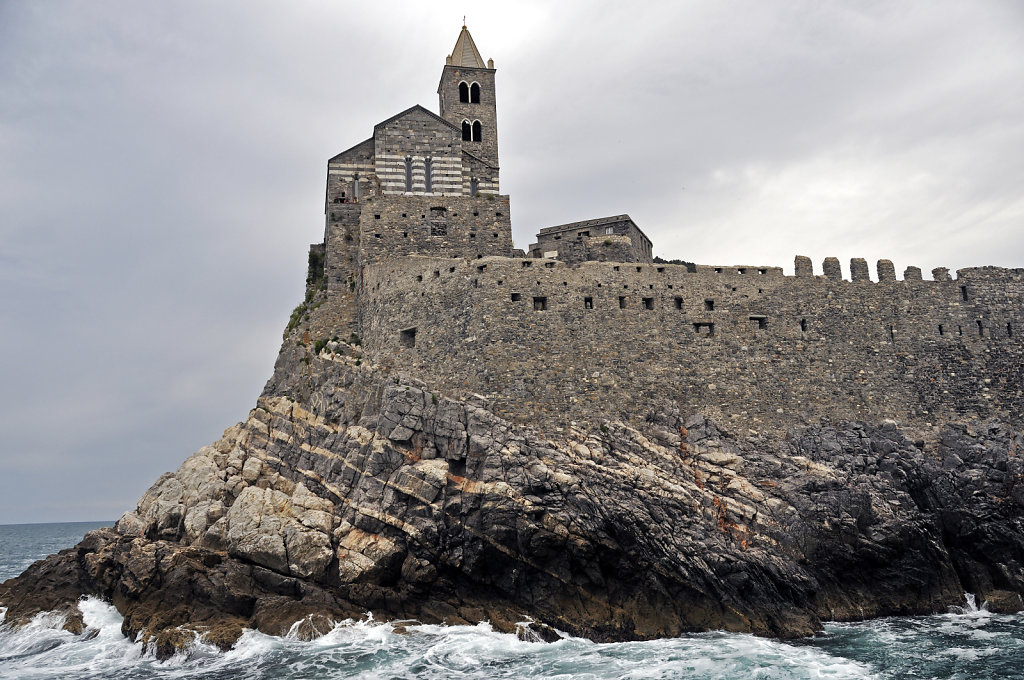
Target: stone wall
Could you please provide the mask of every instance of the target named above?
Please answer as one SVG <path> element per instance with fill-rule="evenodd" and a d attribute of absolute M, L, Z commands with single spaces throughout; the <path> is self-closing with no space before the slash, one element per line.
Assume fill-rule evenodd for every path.
<path fill-rule="evenodd" d="M 462 195 L 462 143 L 457 129 L 421 107 L 414 107 L 376 126 L 374 132 L 374 156 L 376 164 L 375 170 L 384 194 L 408 194 Z M 407 159 L 411 160 L 411 188 L 407 181 Z M 427 158 L 431 164 L 429 192 L 427 184 Z"/>
<path fill-rule="evenodd" d="M 359 223 L 360 263 L 365 264 L 409 254 L 431 255 L 449 258 L 496 255 L 511 257 L 512 243 L 508 196 L 449 197 L 431 196 L 382 196 L 363 201 Z M 328 252 L 332 244 L 328 239 Z"/>
<path fill-rule="evenodd" d="M 627 214 L 613 217 L 582 221 L 550 227 L 542 228 L 537 235 L 537 242 L 529 247 L 530 257 L 554 257 L 562 261 L 573 264 L 588 260 L 632 262 L 652 262 L 652 243 Z M 558 253 L 553 256 L 548 253 Z"/>
<path fill-rule="evenodd" d="M 365 348 L 372 360 L 451 390 L 467 390 L 487 396 L 508 418 L 546 423 L 642 418 L 647 409 L 671 399 L 684 409 L 755 428 L 767 422 L 797 424 L 820 419 L 898 420 L 921 427 L 947 419 L 997 415 L 1018 423 L 1021 419 L 1024 354 L 1021 347 L 1024 270 L 984 268 L 960 270 L 957 281 L 844 281 L 821 276 L 786 277 L 775 267 L 700 267 L 692 274 L 684 266 L 589 263 L 574 268 L 554 260 L 489 257 L 457 260 L 406 256 L 364 268 L 360 307 Z"/>

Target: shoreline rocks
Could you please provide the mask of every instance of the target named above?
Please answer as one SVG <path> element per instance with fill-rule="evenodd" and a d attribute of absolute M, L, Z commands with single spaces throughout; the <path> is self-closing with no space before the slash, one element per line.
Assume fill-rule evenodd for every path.
<path fill-rule="evenodd" d="M 42 609 L 70 612 L 69 629 L 82 626 L 73 606 L 83 594 L 108 598 L 125 617 L 124 634 L 139 635 L 163 656 L 188 644 L 195 633 L 228 648 L 246 627 L 281 635 L 295 623 L 365 617 L 459 623 L 490 620 L 497 630 L 513 632 L 524 619 L 599 641 L 646 639 L 714 629 L 788 638 L 813 634 L 824 621 L 942 612 L 972 591 L 998 611 L 1019 611 L 1024 584 L 1024 461 L 1019 455 L 1024 435 L 999 422 L 952 424 L 928 442 L 911 437 L 892 422 L 811 426 L 774 439 L 757 433 L 741 437 L 698 415 L 683 416 L 668 405 L 635 426 L 609 421 L 593 432 L 573 428 L 552 439 L 494 416 L 480 397 L 452 400 L 413 380 L 382 379 L 368 370 L 315 359 L 310 371 L 289 373 L 293 382 L 272 381 L 248 418 L 159 480 L 114 528 L 90 533 L 79 545 L 33 565 L 25 574 L 0 585 L 8 622 L 23 622 Z"/>

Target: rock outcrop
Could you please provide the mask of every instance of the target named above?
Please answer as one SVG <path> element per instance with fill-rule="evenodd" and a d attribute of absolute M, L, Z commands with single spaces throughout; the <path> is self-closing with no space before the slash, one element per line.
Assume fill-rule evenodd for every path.
<path fill-rule="evenodd" d="M 911 435 L 892 422 L 818 425 L 784 433 L 732 432 L 698 414 L 681 414 L 670 403 L 630 424 L 606 422 L 593 431 L 543 432 L 509 423 L 491 412 L 482 396 L 448 397 L 415 380 L 389 375 L 362 363 L 359 347 L 334 340 L 317 348 L 286 340 L 273 377 L 249 417 L 160 479 L 113 529 L 91 532 L 79 545 L 38 563 L 0 587 L 8 622 L 25 621 L 40 610 L 67 611 L 69 629 L 81 625 L 74 604 L 85 593 L 108 598 L 125 617 L 124 630 L 168 653 L 199 634 L 227 648 L 247 626 L 280 635 L 297 622 L 307 636 L 326 630 L 332 621 L 365 615 L 457 624 L 487 620 L 503 631 L 528 618 L 543 637 L 553 628 L 599 640 L 643 639 L 717 628 L 783 637 L 811 634 L 826 620 L 941 612 L 971 591 L 1002 611 L 1019 611 L 1024 587 L 1024 434 L 998 421 L 954 424 Z"/>

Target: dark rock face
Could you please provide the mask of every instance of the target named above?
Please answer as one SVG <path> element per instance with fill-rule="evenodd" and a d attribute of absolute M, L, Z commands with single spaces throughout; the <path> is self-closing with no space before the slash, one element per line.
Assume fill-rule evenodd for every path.
<path fill-rule="evenodd" d="M 531 617 L 541 637 L 552 635 L 549 626 L 597 640 L 643 639 L 717 628 L 783 637 L 810 635 L 825 620 L 942 612 L 969 590 L 1001 611 L 1019 611 L 1024 584 L 1024 470 L 1022 434 L 999 422 L 958 424 L 912 437 L 892 423 L 819 425 L 784 434 L 727 432 L 701 415 L 681 414 L 669 404 L 632 426 L 609 422 L 594 430 L 539 434 L 496 417 L 481 397 L 452 400 L 419 384 L 357 364 L 358 349 L 335 341 L 314 356 L 308 346 L 285 345 L 274 376 L 248 419 L 160 479 L 114 529 L 92 532 L 76 547 L 44 560 L 0 587 L 8 621 L 25 621 L 40 610 L 67 610 L 71 629 L 82 624 L 73 605 L 83 593 L 109 598 L 125 617 L 124 632 L 143 637 L 165 655 L 197 634 L 228 647 L 247 626 L 280 635 L 297 622 L 307 636 L 329 629 L 329 621 L 365 615 L 454 623 L 489 620 L 500 630 L 516 631 L 516 622 Z"/>

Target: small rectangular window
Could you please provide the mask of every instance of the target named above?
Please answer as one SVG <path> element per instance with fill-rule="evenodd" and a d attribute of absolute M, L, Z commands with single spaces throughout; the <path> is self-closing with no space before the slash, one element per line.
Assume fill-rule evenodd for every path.
<path fill-rule="evenodd" d="M 502 213 L 500 212 L 495 212 L 495 216 L 497 217 L 501 217 L 502 215 Z"/>
<path fill-rule="evenodd" d="M 642 268 L 641 266 L 637 266 L 636 269 L 637 272 L 642 272 Z"/>
<path fill-rule="evenodd" d="M 440 272 L 439 270 L 435 270 L 434 273 L 434 277 L 437 278 L 440 276 Z"/>
<path fill-rule="evenodd" d="M 477 266 L 477 271 L 482 273 L 486 271 L 487 265 L 485 264 L 486 265 L 481 265 Z"/>
<path fill-rule="evenodd" d="M 968 293 L 967 286 L 960 286 L 961 295 L 963 301 L 968 301 Z"/>
<path fill-rule="evenodd" d="M 449 268 L 449 273 L 453 273 L 456 271 L 456 267 L 453 266 Z"/>
<path fill-rule="evenodd" d="M 584 308 L 587 309 L 593 309 L 593 301 L 592 297 L 587 296 L 589 297 L 584 297 Z"/>
<path fill-rule="evenodd" d="M 753 326 L 759 330 L 763 330 L 767 329 L 767 319 L 765 316 L 757 315 L 753 315 L 748 317 Z"/>
<path fill-rule="evenodd" d="M 605 230 L 605 234 L 608 235 L 612 235 L 616 232 L 614 232 L 614 227 L 606 227 Z"/>
<path fill-rule="evenodd" d="M 613 269 L 615 271 L 619 271 L 620 269 L 620 267 L 618 266 L 614 266 Z"/>
<path fill-rule="evenodd" d="M 408 232 L 403 232 L 403 236 L 404 238 L 408 238 Z"/>
<path fill-rule="evenodd" d="M 663 273 L 665 272 L 665 268 L 663 267 L 659 267 L 655 270 L 659 273 Z"/>
<path fill-rule="evenodd" d="M 423 276 L 421 275 L 417 275 L 416 279 L 418 282 L 422 282 L 423 280 Z"/>
<path fill-rule="evenodd" d="M 758 272 L 761 275 L 765 275 L 767 272 L 767 270 L 765 269 L 759 269 Z"/>
<path fill-rule="evenodd" d="M 526 260 L 525 259 L 522 263 L 522 267 L 525 268 L 526 268 L 530 267 L 532 263 L 530 261 Z"/>
<path fill-rule="evenodd" d="M 654 299 L 649 297 L 644 297 L 646 298 L 642 298 L 643 304 L 644 309 L 650 310 L 654 310 Z"/>
<path fill-rule="evenodd" d="M 683 298 L 678 296 L 674 298 L 674 305 L 677 310 L 682 310 L 683 308 Z"/>
<path fill-rule="evenodd" d="M 379 220 L 381 218 L 380 214 L 375 214 L 374 217 L 375 220 Z"/>
<path fill-rule="evenodd" d="M 550 269 L 554 267 L 554 263 L 550 262 L 544 264 L 545 268 L 549 268 Z"/>
<path fill-rule="evenodd" d="M 746 273 L 746 269 L 744 268 L 738 268 L 737 271 L 740 274 L 744 274 Z"/>
<path fill-rule="evenodd" d="M 704 307 L 705 311 L 713 311 L 714 309 L 714 300 L 710 299 L 706 299 L 704 302 Z"/>
<path fill-rule="evenodd" d="M 983 323 L 980 319 L 976 321 L 977 324 L 979 338 L 984 336 L 984 328 Z"/>
<path fill-rule="evenodd" d="M 805 319 L 801 319 L 800 322 L 800 328 L 802 332 L 806 332 L 807 330 L 807 320 Z M 941 325 L 940 327 L 940 335 L 941 333 Z"/>
<path fill-rule="evenodd" d="M 510 298 L 513 302 L 521 301 L 521 294 L 519 293 L 511 293 Z"/>
<path fill-rule="evenodd" d="M 626 307 L 626 298 L 623 296 L 619 296 L 618 300 L 620 309 L 625 309 Z"/>
<path fill-rule="evenodd" d="M 696 322 L 693 324 L 695 333 L 709 336 L 714 334 L 714 324 L 709 322 Z"/>
<path fill-rule="evenodd" d="M 374 236 L 376 239 L 380 239 L 382 238 L 382 234 L 380 233 L 375 233 Z"/>
<path fill-rule="evenodd" d="M 547 297 L 533 297 L 533 305 L 534 311 L 543 311 L 547 310 Z"/>
<path fill-rule="evenodd" d="M 414 327 L 400 331 L 400 345 L 404 347 L 411 348 L 415 347 L 415 340 L 417 329 Z"/>
<path fill-rule="evenodd" d="M 470 234 L 469 232 L 469 238 L 474 239 L 476 238 L 476 233 L 471 232 Z"/>

